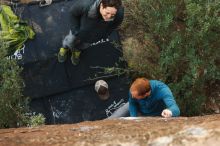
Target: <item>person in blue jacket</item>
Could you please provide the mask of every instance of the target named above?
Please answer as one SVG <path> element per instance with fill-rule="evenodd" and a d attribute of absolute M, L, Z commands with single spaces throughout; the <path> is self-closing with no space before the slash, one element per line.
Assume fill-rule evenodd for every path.
<path fill-rule="evenodd" d="M 137 78 L 132 84 L 130 88 L 129 95 L 129 112 L 131 117 L 144 116 L 161 116 L 166 118 L 171 117 L 175 117 L 180 115 L 180 111 L 178 106 L 170 89 L 166 84 L 160 81 L 156 80 L 149 80 L 145 78 Z"/>

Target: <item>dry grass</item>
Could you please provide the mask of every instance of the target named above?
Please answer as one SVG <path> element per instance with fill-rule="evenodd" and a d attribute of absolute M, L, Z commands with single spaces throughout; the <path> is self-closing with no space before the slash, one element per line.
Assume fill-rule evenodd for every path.
<path fill-rule="evenodd" d="M 155 78 L 155 76 L 159 77 L 159 66 L 158 61 L 160 54 L 159 49 L 149 40 L 147 40 L 147 39 L 140 42 L 139 40 L 131 37 L 128 38 L 127 38 L 122 42 L 123 48 L 123 52 L 124 58 L 127 62 L 129 67 L 130 68 L 136 72 L 150 78 Z"/>

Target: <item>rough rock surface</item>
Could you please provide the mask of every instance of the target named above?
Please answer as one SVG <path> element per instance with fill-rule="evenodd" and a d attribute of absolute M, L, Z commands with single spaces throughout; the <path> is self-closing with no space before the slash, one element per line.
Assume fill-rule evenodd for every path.
<path fill-rule="evenodd" d="M 180 145 L 189 146 L 215 146 L 220 145 L 220 114 L 216 114 L 218 115 L 213 115 L 197 117 L 187 117 L 171 118 L 167 119 L 159 117 L 151 118 L 153 117 L 143 118 L 144 117 L 136 118 L 131 118 L 131 117 L 109 120 L 105 120 L 90 122 L 84 122 L 76 124 L 54 125 L 48 125 L 32 128 L 28 128 L 0 129 L 0 146 L 42 146 L 46 145 L 55 146 L 59 145 L 72 146 L 142 146 L 165 146 L 169 145 L 175 146 Z"/>

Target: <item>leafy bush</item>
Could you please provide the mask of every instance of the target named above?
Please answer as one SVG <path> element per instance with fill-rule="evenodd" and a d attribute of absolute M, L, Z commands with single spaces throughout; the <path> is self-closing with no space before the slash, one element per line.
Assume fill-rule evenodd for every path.
<path fill-rule="evenodd" d="M 15 127 L 22 126 L 26 126 L 31 123 L 32 125 L 41 124 L 44 120 L 41 115 L 26 115 L 29 111 L 28 106 L 29 101 L 28 98 L 23 96 L 22 94 L 24 83 L 20 75 L 22 70 L 22 68 L 18 66 L 16 60 L 7 59 L 7 55 L 12 52 L 20 48 L 23 44 L 31 35 L 32 38 L 34 34 L 30 27 L 25 24 L 24 26 L 19 20 L 13 13 L 10 8 L 11 7 L 0 5 L 0 63 L 0 128 Z"/>
<path fill-rule="evenodd" d="M 45 122 L 45 117 L 41 114 L 36 114 L 38 115 L 33 114 L 35 115 L 30 116 L 30 118 L 28 122 L 28 126 L 33 127 L 40 126 L 38 125 L 43 125 Z"/>
<path fill-rule="evenodd" d="M 23 84 L 22 80 L 20 76 L 21 68 L 17 66 L 15 61 L 13 60 L 7 60 L 5 56 L 6 56 L 6 50 L 3 45 L 2 45 L 0 49 L 0 98 L 0 127 L 16 127 L 18 123 L 19 125 L 23 125 L 23 120 L 22 120 L 24 116 L 23 114 L 25 110 L 27 103 L 27 99 L 22 96 L 22 92 Z M 4 41 L 0 43 L 4 44 Z"/>
<path fill-rule="evenodd" d="M 32 126 L 41 125 L 45 122 L 45 118 L 41 114 L 35 115 L 29 114 L 26 114 L 30 112 L 28 106 L 29 102 L 28 98 L 23 96 L 22 93 L 24 85 L 23 81 L 20 74 L 21 74 L 22 68 L 17 65 L 16 60 L 11 60 L 6 57 L 7 52 L 5 48 L 4 49 L 5 43 L 1 42 L 2 44 L 0 48 L 0 101 L 0 128 L 6 128 L 24 126 Z"/>
<path fill-rule="evenodd" d="M 8 45 L 4 46 L 7 50 L 8 54 L 12 54 L 15 50 L 21 49 L 24 43 L 29 39 L 33 39 L 35 34 L 27 22 L 20 20 L 20 18 L 15 15 L 10 6 L 4 5 L 0 5 L 0 29 L 0 41 L 2 41 L 6 44 Z M 0 45 L 1 47 L 1 43 Z"/>
<path fill-rule="evenodd" d="M 122 27 L 124 51 L 125 57 L 130 67 L 135 70 L 141 75 L 145 74 L 148 78 L 164 80 L 170 86 L 174 94 L 181 109 L 183 115 L 196 115 L 200 114 L 210 93 L 208 89 L 219 83 L 220 77 L 220 38 L 220 2 L 213 0 L 131 0 L 124 0 L 126 11 L 125 20 Z M 149 61 L 153 58 L 153 62 Z"/>

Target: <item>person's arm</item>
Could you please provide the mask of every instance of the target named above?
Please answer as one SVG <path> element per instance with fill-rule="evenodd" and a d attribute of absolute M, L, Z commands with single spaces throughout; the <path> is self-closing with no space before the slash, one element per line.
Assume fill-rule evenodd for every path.
<path fill-rule="evenodd" d="M 81 0 L 76 0 L 76 3 L 75 1 L 70 9 L 70 15 L 71 25 L 71 29 L 68 35 L 66 35 L 62 42 L 62 47 L 72 49 L 78 44 L 80 43 L 80 39 L 79 39 L 78 35 L 80 28 L 80 22 L 81 16 L 85 13 L 87 4 L 86 4 L 84 0 L 80 1 Z"/>
<path fill-rule="evenodd" d="M 169 88 L 167 89 L 163 92 L 167 92 L 164 94 L 163 100 L 167 108 L 166 109 L 161 113 L 165 112 L 166 114 L 166 111 L 164 111 L 167 109 L 171 111 L 172 112 L 171 116 L 174 117 L 176 117 L 180 115 L 180 111 L 178 106 Z"/>
<path fill-rule="evenodd" d="M 137 117 L 137 107 L 136 103 L 134 99 L 132 99 L 131 94 L 129 91 L 129 112 L 131 117 Z"/>
<path fill-rule="evenodd" d="M 122 22 L 124 18 L 124 8 L 122 7 L 121 9 L 120 7 L 116 15 L 114 20 L 111 22 L 110 21 L 110 26 L 107 31 L 106 35 L 108 35 L 105 37 L 108 37 L 113 31 L 117 29 L 119 25 L 121 25 Z"/>
<path fill-rule="evenodd" d="M 70 17 L 71 23 L 71 29 L 73 33 L 75 33 L 80 30 L 80 22 L 81 16 L 83 16 L 86 12 L 87 7 L 88 5 L 85 0 L 76 0 L 76 2 L 74 2 L 70 10 L 70 12 L 71 16 L 70 14 L 71 19 Z"/>
<path fill-rule="evenodd" d="M 111 26 L 112 30 L 116 29 L 119 25 L 121 25 L 122 22 L 124 18 L 124 8 L 122 7 L 120 8 L 119 8 L 117 13 L 115 17 L 115 20 L 114 20 L 112 25 Z"/>

